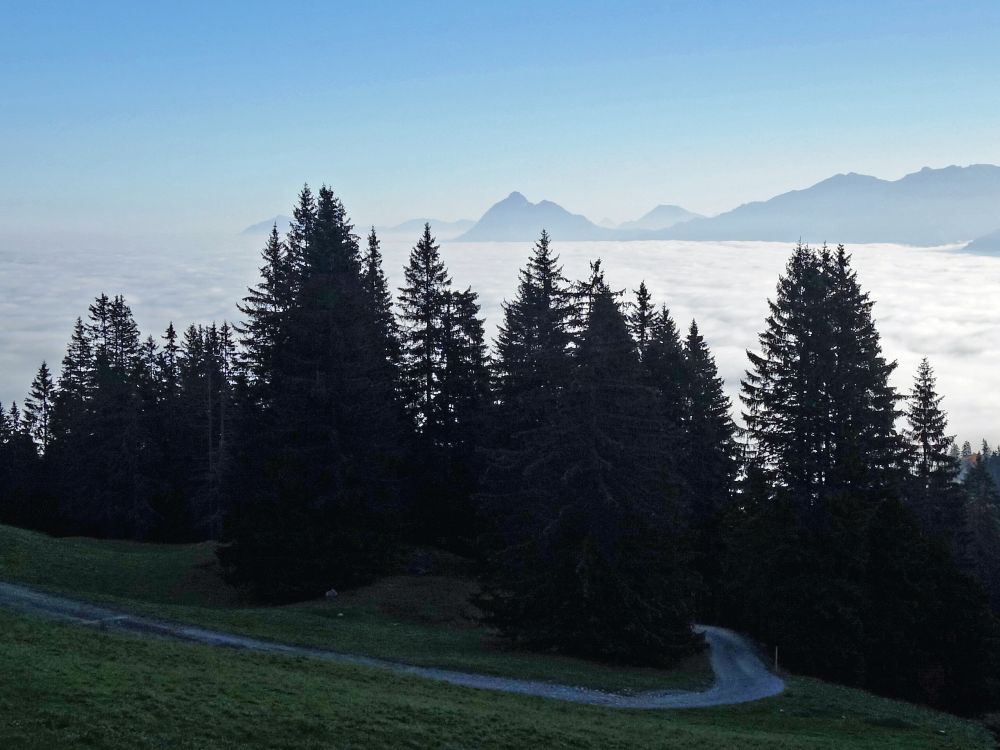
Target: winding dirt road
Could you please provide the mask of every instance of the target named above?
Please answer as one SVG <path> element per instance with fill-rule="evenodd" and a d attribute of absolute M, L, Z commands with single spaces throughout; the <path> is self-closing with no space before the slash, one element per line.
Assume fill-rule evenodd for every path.
<path fill-rule="evenodd" d="M 535 696 L 582 704 L 631 709 L 665 709 L 692 708 L 738 704 L 773 696 L 784 690 L 784 682 L 769 671 L 745 638 L 729 630 L 711 626 L 695 626 L 705 636 L 715 677 L 714 685 L 703 691 L 654 691 L 625 695 L 573 686 L 416 666 L 370 657 L 267 641 L 144 617 L 42 592 L 25 586 L 0 582 L 0 608 L 39 615 L 85 626 L 107 628 L 215 646 L 308 657 L 339 663 L 372 667 L 466 687 Z"/>

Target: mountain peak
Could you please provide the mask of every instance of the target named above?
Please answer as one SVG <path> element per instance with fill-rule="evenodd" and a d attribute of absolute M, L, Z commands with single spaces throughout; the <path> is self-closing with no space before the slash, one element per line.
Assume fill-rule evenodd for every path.
<path fill-rule="evenodd" d="M 694 213 L 680 206 L 672 204 L 659 204 L 638 219 L 621 224 L 618 228 L 625 230 L 663 230 L 692 219 L 700 218 L 699 214 Z"/>
<path fill-rule="evenodd" d="M 544 228 L 554 237 L 564 240 L 582 240 L 605 239 L 610 231 L 595 225 L 582 215 L 573 214 L 552 201 L 544 200 L 533 204 L 520 193 L 515 191 L 488 209 L 475 225 L 457 239 L 461 241 L 532 241 L 537 239 Z"/>

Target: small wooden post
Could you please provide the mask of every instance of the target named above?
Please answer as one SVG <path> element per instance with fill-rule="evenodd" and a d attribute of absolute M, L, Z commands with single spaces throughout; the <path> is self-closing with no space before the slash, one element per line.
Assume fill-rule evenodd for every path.
<path fill-rule="evenodd" d="M 774 651 L 774 671 L 777 672 L 778 670 L 778 647 L 776 644 Z"/>

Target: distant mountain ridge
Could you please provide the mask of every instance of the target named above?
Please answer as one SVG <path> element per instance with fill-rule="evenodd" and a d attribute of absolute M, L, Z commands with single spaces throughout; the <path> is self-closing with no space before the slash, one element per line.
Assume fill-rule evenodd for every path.
<path fill-rule="evenodd" d="M 1000 166 L 979 163 L 969 167 L 924 168 L 894 181 L 855 173 L 839 174 L 803 189 L 790 191 L 763 201 L 750 202 L 716 216 L 703 217 L 676 205 L 659 205 L 638 219 L 613 226 L 599 225 L 546 199 L 534 204 L 516 190 L 488 209 L 478 221 L 462 220 L 451 222 L 420 218 L 377 230 L 389 234 L 418 234 L 427 221 L 438 239 L 463 241 L 526 242 L 535 240 L 544 228 L 557 241 L 699 240 L 704 241 L 758 241 L 861 244 L 866 243 L 892 243 L 925 246 L 970 242 L 967 251 L 1000 253 L 1000 238 L 989 236 L 1000 228 Z M 244 229 L 244 234 L 264 234 L 276 221 L 280 232 L 286 231 L 290 218 L 281 215 Z"/>
<path fill-rule="evenodd" d="M 896 243 L 928 246 L 962 242 L 984 235 L 1000 226 L 1000 167 L 984 164 L 963 167 L 925 168 L 894 181 L 853 173 L 836 175 L 805 189 L 788 192 L 765 201 L 748 203 L 715 217 L 695 219 L 675 226 L 660 234 L 661 239 L 797 241 L 843 243 Z"/>
<path fill-rule="evenodd" d="M 265 234 L 270 233 L 272 227 L 277 226 L 279 233 L 283 235 L 287 232 L 292 220 L 290 217 L 283 215 L 278 215 L 274 217 L 254 224 L 249 226 L 242 231 L 242 234 L 247 235 Z"/>
<path fill-rule="evenodd" d="M 454 236 L 471 228 L 477 222 L 469 219 L 465 219 L 453 221 L 445 221 L 429 218 L 415 218 L 390 227 L 379 228 L 377 231 L 396 234 L 418 234 L 423 230 L 425 223 L 430 225 L 435 235 L 441 237 Z"/>
<path fill-rule="evenodd" d="M 496 241 L 500 242 L 529 241 L 536 239 L 545 228 L 552 236 L 565 241 L 582 241 L 614 238 L 615 229 L 598 226 L 582 215 L 571 213 L 557 204 L 546 200 L 533 204 L 518 191 L 509 194 L 506 198 L 490 207 L 476 223 L 456 240 L 469 242 L 480 241 Z"/>
<path fill-rule="evenodd" d="M 638 219 L 618 224 L 615 228 L 622 230 L 660 230 L 669 228 L 683 222 L 704 217 L 677 205 L 661 204 L 651 210 Z"/>

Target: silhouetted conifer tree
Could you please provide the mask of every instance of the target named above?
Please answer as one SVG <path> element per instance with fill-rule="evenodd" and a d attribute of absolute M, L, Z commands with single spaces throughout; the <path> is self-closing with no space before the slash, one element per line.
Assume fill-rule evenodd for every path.
<path fill-rule="evenodd" d="M 518 288 L 514 300 L 503 303 L 503 318 L 497 336 L 494 376 L 499 404 L 496 441 L 506 446 L 518 433 L 535 428 L 542 419 L 548 417 L 559 395 L 568 385 L 572 363 L 570 352 L 573 339 L 572 326 L 576 313 L 568 282 L 563 275 L 558 256 L 552 252 L 549 235 L 543 230 L 526 265 L 520 271 Z"/>
<path fill-rule="evenodd" d="M 367 238 L 367 244 L 361 260 L 362 266 L 362 281 L 375 317 L 386 360 L 393 367 L 398 366 L 401 353 L 399 333 L 393 308 L 393 300 L 383 268 L 380 242 L 373 226 Z"/>
<path fill-rule="evenodd" d="M 431 233 L 429 224 L 425 224 L 421 238 L 411 251 L 409 261 L 404 270 L 405 285 L 400 290 L 400 316 L 403 340 L 401 373 L 405 398 L 409 412 L 419 432 L 430 442 L 438 441 L 444 416 L 440 410 L 439 392 L 444 370 L 444 357 L 442 349 L 442 318 L 450 290 L 451 280 L 439 252 L 439 247 Z"/>
<path fill-rule="evenodd" d="M 614 294 L 605 286 L 599 264 L 594 264 L 591 278 L 580 287 L 588 310 L 570 386 L 540 428 L 532 432 L 523 449 L 509 452 L 491 466 L 484 503 L 502 519 L 499 545 L 488 564 L 487 594 L 482 601 L 493 622 L 511 637 L 524 642 L 572 652 L 645 663 L 668 663 L 697 647 L 689 625 L 693 584 L 684 552 L 676 484 L 665 470 L 662 428 L 653 390 L 643 384 L 636 348 Z"/>
<path fill-rule="evenodd" d="M 900 457 L 907 452 L 894 428 L 897 397 L 887 380 L 895 365 L 884 360 L 871 314 L 872 302 L 860 289 L 843 247 L 835 253 L 799 246 L 790 259 L 760 339 L 760 354 L 750 353 L 751 366 L 742 388 L 752 461 L 748 469 L 751 492 L 733 518 L 734 540 L 727 579 L 733 620 L 770 643 L 778 643 L 789 666 L 889 692 L 908 681 L 910 697 L 955 707 L 948 695 L 983 693 L 982 674 L 970 667 L 987 656 L 982 603 L 942 550 L 920 537 L 898 498 Z M 924 618 L 914 618 L 908 585 L 938 587 Z M 885 671 L 898 668 L 898 643 L 920 644 L 919 658 L 909 663 L 904 676 Z M 963 618 L 949 620 L 947 609 L 963 601 Z M 907 549 L 888 566 L 884 549 Z M 937 674 L 944 683 L 931 691 L 924 681 Z M 940 664 L 964 665 L 954 671 L 938 672 Z"/>
<path fill-rule="evenodd" d="M 51 438 L 51 418 L 55 393 L 55 387 L 47 364 L 43 361 L 31 385 L 30 393 L 24 404 L 26 428 L 43 456 L 47 452 Z"/>
<path fill-rule="evenodd" d="M 254 431 L 254 441 L 241 449 L 241 466 L 230 492 L 234 498 L 230 528 L 231 542 L 219 552 L 231 580 L 251 587 L 260 598 L 286 600 L 318 595 L 331 586 L 345 587 L 369 580 L 384 565 L 391 537 L 389 519 L 394 503 L 394 472 L 399 440 L 392 389 L 374 315 L 363 286 L 358 245 L 342 203 L 324 185 L 314 203 L 308 189 L 303 190 L 287 243 L 295 268 L 294 296 L 283 318 L 274 360 L 275 401 Z"/>
<path fill-rule="evenodd" d="M 946 434 L 947 416 L 941 407 L 942 396 L 938 395 L 934 373 L 928 361 L 925 357 L 919 365 L 905 412 L 908 426 L 904 434 L 910 449 L 909 461 L 911 477 L 906 484 L 907 501 L 927 533 L 953 543 L 960 532 L 962 522 L 964 495 L 957 482 L 959 471 L 958 461 L 950 454 L 954 446 L 953 437 Z"/>
<path fill-rule="evenodd" d="M 643 280 L 638 289 L 633 291 L 637 298 L 627 317 L 629 329 L 636 343 L 640 359 L 644 357 L 647 348 L 652 337 L 652 330 L 655 324 L 656 311 L 652 301 L 652 296 Z"/>
<path fill-rule="evenodd" d="M 247 290 L 247 294 L 237 307 L 246 319 L 236 329 L 241 346 L 240 363 L 247 380 L 254 408 L 265 408 L 274 400 L 273 381 L 276 350 L 280 343 L 283 320 L 291 301 L 293 273 L 291 254 L 280 238 L 274 225 L 262 253 L 261 278 L 257 285 Z"/>

